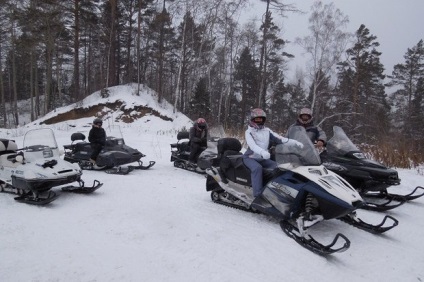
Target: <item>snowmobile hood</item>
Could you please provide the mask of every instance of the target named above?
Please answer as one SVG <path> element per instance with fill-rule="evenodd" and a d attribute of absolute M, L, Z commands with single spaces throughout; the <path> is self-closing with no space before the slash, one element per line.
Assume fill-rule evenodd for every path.
<path fill-rule="evenodd" d="M 374 160 L 366 158 L 362 152 L 358 151 L 351 151 L 341 155 L 323 154 L 322 156 L 323 162 L 331 161 L 332 162 L 341 163 L 339 164 L 348 163 L 350 167 L 351 166 L 355 166 L 368 167 L 376 168 L 387 169 L 387 167 L 380 163 Z"/>
<path fill-rule="evenodd" d="M 323 194 L 327 193 L 344 202 L 352 207 L 352 209 L 356 209 L 363 200 L 359 193 L 346 181 L 335 173 L 326 169 L 324 166 L 320 165 L 321 166 L 300 166 L 292 169 L 292 171 L 301 175 L 305 177 L 319 185 L 324 190 L 317 194 Z M 318 193 L 315 191 L 310 191 L 316 194 Z"/>

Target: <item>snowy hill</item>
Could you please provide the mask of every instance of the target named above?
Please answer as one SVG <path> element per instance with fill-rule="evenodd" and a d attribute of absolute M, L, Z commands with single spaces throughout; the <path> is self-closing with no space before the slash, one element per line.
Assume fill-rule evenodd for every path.
<path fill-rule="evenodd" d="M 170 161 L 170 144 L 176 142 L 176 132 L 191 125 L 191 121 L 180 113 L 173 113 L 172 107 L 166 103 L 159 105 L 147 88 L 138 96 L 134 94 L 134 85 L 113 87 L 108 98 L 101 98 L 99 93 L 95 93 L 83 101 L 78 111 L 71 106 L 59 109 L 37 121 L 17 129 L 0 131 L 0 138 L 13 137 L 20 147 L 26 130 L 41 127 L 53 127 L 59 146 L 69 144 L 71 134 L 78 131 L 87 132 L 95 115 L 100 115 L 105 121 L 103 126 L 120 125 L 127 144 L 146 154 L 145 161 L 156 160 L 156 165 L 147 171 L 138 170 L 124 176 L 112 175 L 97 171 L 84 171 L 83 179 L 87 184 L 96 179 L 105 184 L 93 194 L 85 195 L 61 193 L 59 188 L 53 188 L 61 196 L 49 205 L 40 207 L 17 203 L 10 194 L 0 194 L 0 273 L 1 281 L 237 281 L 424 281 L 424 247 L 421 243 L 424 233 L 424 199 L 420 198 L 386 213 L 398 219 L 399 226 L 381 235 L 370 234 L 335 219 L 313 226 L 315 233 L 321 234 L 319 239 L 327 243 L 337 233 L 342 233 L 350 239 L 351 247 L 345 252 L 326 257 L 319 256 L 303 248 L 283 233 L 277 221 L 263 215 L 250 213 L 213 203 L 205 189 L 205 177 L 201 175 L 175 168 Z M 399 170 L 401 185 L 391 188 L 392 192 L 405 194 L 418 185 L 423 186 L 424 177 L 413 170 Z M 359 209 L 358 214 L 372 223 L 379 223 L 385 214 Z M 151 109 L 147 114 L 141 115 L 134 109 Z"/>

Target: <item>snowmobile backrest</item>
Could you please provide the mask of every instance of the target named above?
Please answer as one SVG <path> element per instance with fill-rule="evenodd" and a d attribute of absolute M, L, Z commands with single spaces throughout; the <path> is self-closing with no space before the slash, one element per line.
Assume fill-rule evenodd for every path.
<path fill-rule="evenodd" d="M 84 134 L 80 132 L 75 132 L 77 133 L 73 133 L 71 136 L 71 140 L 72 142 L 75 141 L 79 140 L 84 141 L 86 137 L 85 136 Z"/>
<path fill-rule="evenodd" d="M 238 139 L 234 138 L 222 138 L 218 140 L 217 144 L 217 148 L 218 156 L 222 156 L 226 150 L 238 152 L 240 151 L 242 147 L 240 142 Z"/>
<path fill-rule="evenodd" d="M 0 154 L 2 154 L 15 153 L 18 149 L 17 145 L 14 140 L 2 139 L 0 139 Z"/>
<path fill-rule="evenodd" d="M 178 133 L 177 136 L 177 140 L 185 139 L 189 139 L 189 132 L 187 131 L 182 131 Z"/>

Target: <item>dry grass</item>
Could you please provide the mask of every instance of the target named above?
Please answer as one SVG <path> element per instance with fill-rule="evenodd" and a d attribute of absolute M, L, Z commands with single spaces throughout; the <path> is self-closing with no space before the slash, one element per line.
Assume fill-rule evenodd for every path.
<path fill-rule="evenodd" d="M 424 163 L 424 153 L 419 141 L 414 143 L 409 141 L 403 140 L 391 140 L 382 142 L 377 146 L 363 145 L 359 146 L 362 151 L 367 154 L 367 156 L 386 165 L 390 167 L 405 168 L 411 169 L 419 167 Z"/>

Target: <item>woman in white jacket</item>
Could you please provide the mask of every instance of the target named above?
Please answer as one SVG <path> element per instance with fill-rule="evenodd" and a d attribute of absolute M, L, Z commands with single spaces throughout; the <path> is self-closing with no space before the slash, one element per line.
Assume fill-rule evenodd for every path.
<path fill-rule="evenodd" d="M 270 154 L 268 150 L 271 141 L 275 144 L 285 144 L 296 145 L 303 148 L 303 144 L 295 140 L 289 139 L 281 136 L 264 126 L 266 119 L 266 113 L 261 109 L 257 108 L 250 111 L 251 112 L 247 130 L 245 132 L 245 138 L 248 148 L 244 154 L 243 159 L 245 165 L 251 170 L 251 178 L 253 193 L 255 198 L 262 194 L 263 188 L 263 168 L 268 168 L 272 169 L 277 167 L 276 162 L 270 159 Z"/>

